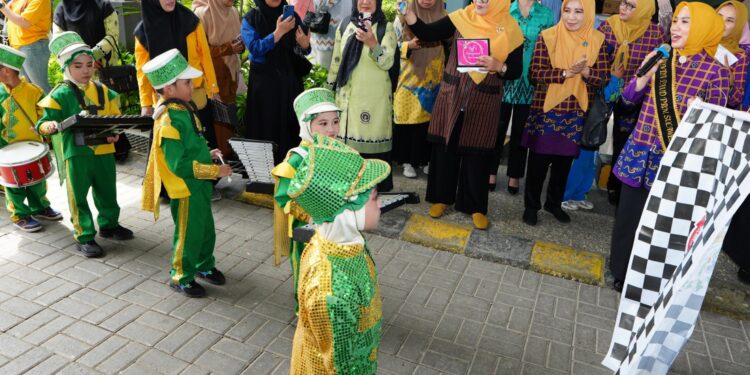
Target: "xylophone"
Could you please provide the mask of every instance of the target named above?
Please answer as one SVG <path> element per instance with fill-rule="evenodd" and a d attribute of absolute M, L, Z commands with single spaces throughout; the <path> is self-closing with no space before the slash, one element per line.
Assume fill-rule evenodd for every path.
<path fill-rule="evenodd" d="M 381 212 L 383 214 L 396 208 L 404 204 L 417 204 L 421 202 L 418 194 L 413 192 L 394 192 L 392 193 L 378 193 L 378 201 Z M 293 239 L 296 241 L 308 243 L 313 235 L 315 229 L 313 225 L 310 224 L 293 229 Z"/>
<path fill-rule="evenodd" d="M 267 141 L 254 140 L 238 138 L 230 138 L 229 143 L 241 162 L 248 177 L 249 181 L 246 186 L 246 191 L 255 193 L 270 194 L 274 193 L 275 180 L 271 174 L 271 170 L 274 168 L 273 151 L 277 147 L 275 143 Z"/>
<path fill-rule="evenodd" d="M 102 116 L 96 115 L 76 114 L 66 119 L 58 124 L 58 131 L 64 131 L 69 130 L 74 132 L 76 145 L 80 146 L 89 145 L 98 145 L 107 143 L 106 138 L 113 135 L 121 133 L 126 130 L 136 129 L 148 131 L 152 129 L 154 121 L 152 117 L 148 116 L 132 115 L 108 115 Z"/>

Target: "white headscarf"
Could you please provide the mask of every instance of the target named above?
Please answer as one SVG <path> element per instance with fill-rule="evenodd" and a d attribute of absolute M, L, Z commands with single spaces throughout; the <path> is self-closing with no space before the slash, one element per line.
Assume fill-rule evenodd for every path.
<path fill-rule="evenodd" d="M 342 245 L 363 245 L 365 241 L 361 233 L 364 229 L 365 221 L 365 206 L 356 211 L 347 209 L 335 217 L 334 221 L 320 224 L 317 229 L 317 233 L 325 239 L 332 242 Z"/>

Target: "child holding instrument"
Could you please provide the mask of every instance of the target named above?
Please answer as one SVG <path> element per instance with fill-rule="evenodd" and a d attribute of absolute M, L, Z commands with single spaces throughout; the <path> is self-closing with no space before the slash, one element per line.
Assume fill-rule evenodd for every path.
<path fill-rule="evenodd" d="M 192 80 L 202 76 L 202 72 L 190 66 L 177 49 L 171 49 L 145 63 L 142 69 L 161 97 L 154 112 L 154 133 L 146 174 L 143 185 L 142 209 L 153 212 L 156 220 L 159 215 L 159 197 L 162 183 L 171 199 L 170 206 L 175 226 L 170 287 L 191 298 L 204 297 L 205 289 L 193 280 L 197 276 L 214 285 L 225 285 L 225 277 L 215 266 L 214 249 L 216 237 L 211 209 L 212 181 L 232 174 L 229 164 L 216 165 L 211 161 L 222 158 L 219 149 L 209 150 L 202 125 L 190 100 L 193 92 Z"/>
<path fill-rule="evenodd" d="M 274 210 L 274 254 L 275 266 L 280 264 L 282 256 L 289 256 L 291 265 L 295 289 L 295 300 L 299 273 L 299 261 L 306 244 L 292 239 L 292 229 L 308 224 L 309 216 L 287 194 L 290 182 L 313 141 L 312 134 L 318 134 L 335 138 L 339 131 L 339 117 L 341 110 L 335 103 L 335 95 L 333 91 L 323 88 L 314 88 L 304 92 L 295 99 L 293 106 L 300 125 L 299 135 L 302 140 L 298 147 L 291 149 L 282 163 L 278 164 L 271 172 L 277 181 L 274 197 L 275 201 Z"/>
<path fill-rule="evenodd" d="M 43 135 L 52 136 L 61 182 L 67 179 L 67 193 L 78 251 L 85 257 L 99 257 L 105 255 L 102 249 L 94 240 L 96 233 L 93 217 L 87 201 L 88 192 L 92 191 L 94 202 L 99 213 L 97 219 L 100 236 L 117 240 L 128 240 L 133 238 L 133 232 L 118 224 L 120 209 L 116 199 L 116 177 L 114 153 L 118 136 L 107 137 L 107 144 L 78 146 L 72 131 L 59 131 L 58 123 L 83 111 L 93 115 L 120 115 L 118 94 L 102 84 L 91 79 L 94 72 L 93 53 L 76 32 L 63 32 L 50 41 L 50 50 L 64 71 L 65 81 L 57 86 L 37 105 L 43 109 L 43 114 L 37 123 L 37 131 Z"/>
<path fill-rule="evenodd" d="M 27 81 L 25 77 L 19 77 L 26 55 L 22 52 L 5 45 L 0 45 L 0 112 L 0 148 L 12 143 L 22 141 L 34 141 L 43 142 L 42 137 L 35 131 L 35 124 L 40 114 L 35 104 L 45 96 L 43 90 L 34 84 Z M 54 221 L 62 219 L 61 213 L 51 208 L 46 196 L 47 187 L 46 180 L 30 186 L 17 188 L 6 187 L 6 206 L 11 215 L 11 220 L 16 228 L 26 232 L 35 232 L 44 228 L 36 219 L 50 220 Z"/>

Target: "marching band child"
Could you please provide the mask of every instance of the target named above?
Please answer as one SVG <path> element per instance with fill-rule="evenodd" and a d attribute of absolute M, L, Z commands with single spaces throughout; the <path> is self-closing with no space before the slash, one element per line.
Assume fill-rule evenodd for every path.
<path fill-rule="evenodd" d="M 24 53 L 5 45 L 0 45 L 0 111 L 0 148 L 11 143 L 22 141 L 34 141 L 43 142 L 42 138 L 36 131 L 35 126 L 40 114 L 35 104 L 45 96 L 42 89 L 19 75 L 26 57 Z M 62 219 L 61 213 L 51 208 L 46 196 L 47 187 L 46 180 L 30 186 L 19 188 L 6 188 L 6 206 L 11 215 L 11 220 L 16 228 L 26 232 L 36 232 L 43 228 L 37 219 L 56 221 Z"/>
<path fill-rule="evenodd" d="M 128 240 L 133 238 L 133 232 L 119 225 L 120 208 L 116 199 L 116 175 L 114 153 L 117 136 L 107 137 L 107 144 L 77 146 L 73 132 L 68 130 L 60 131 L 58 123 L 85 110 L 92 115 L 120 115 L 118 94 L 105 86 L 91 79 L 94 73 L 93 52 L 76 32 L 65 32 L 59 34 L 50 41 L 50 50 L 57 60 L 64 72 L 65 81 L 57 86 L 37 104 L 43 109 L 43 114 L 37 123 L 37 131 L 43 135 L 51 135 L 58 165 L 58 171 L 61 181 L 67 180 L 67 193 L 78 251 L 86 257 L 99 257 L 105 254 L 95 240 L 96 231 L 92 214 L 87 201 L 88 192 L 92 191 L 94 203 L 99 213 L 97 219 L 100 237 L 118 240 Z"/>
<path fill-rule="evenodd" d="M 317 227 L 300 260 L 298 289 L 299 315 L 293 343 L 290 373 L 294 375 L 315 374 L 377 374 L 377 356 L 381 333 L 382 305 L 376 269 L 361 231 L 375 229 L 379 221 L 380 211 L 377 199 L 376 185 L 390 175 L 390 165 L 382 160 L 363 159 L 357 151 L 335 139 L 314 134 L 312 143 L 289 184 L 288 195 L 308 214 Z"/>
<path fill-rule="evenodd" d="M 276 166 L 272 172 L 277 181 L 274 197 L 274 247 L 275 265 L 279 266 L 282 256 L 289 256 L 295 289 L 295 301 L 299 272 L 299 260 L 306 244 L 292 240 L 292 231 L 296 228 L 308 224 L 309 217 L 287 194 L 290 182 L 313 141 L 312 134 L 318 134 L 335 138 L 339 130 L 339 114 L 341 110 L 335 105 L 335 95 L 333 91 L 323 88 L 314 88 L 304 92 L 295 99 L 293 106 L 300 125 L 300 131 L 299 135 L 302 141 L 299 146 L 289 151 L 284 161 Z"/>
<path fill-rule="evenodd" d="M 216 236 L 211 208 L 212 181 L 232 174 L 229 164 L 216 165 L 211 161 L 221 157 L 219 149 L 209 150 L 202 125 L 190 100 L 193 92 L 192 80 L 202 76 L 202 72 L 190 66 L 177 49 L 172 49 L 155 57 L 143 65 L 143 71 L 153 86 L 161 96 L 154 114 L 154 135 L 143 185 L 142 208 L 153 213 L 156 220 L 159 215 L 159 197 L 162 183 L 171 199 L 170 206 L 175 228 L 173 239 L 173 252 L 170 287 L 189 297 L 197 298 L 205 296 L 205 289 L 193 280 L 197 276 L 214 285 L 225 285 L 225 277 L 215 266 L 214 249 Z"/>

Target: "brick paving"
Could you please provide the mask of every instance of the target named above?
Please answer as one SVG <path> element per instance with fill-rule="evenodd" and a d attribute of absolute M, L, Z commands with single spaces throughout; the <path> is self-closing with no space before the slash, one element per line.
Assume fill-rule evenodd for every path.
<path fill-rule="evenodd" d="M 135 230 L 137 238 L 126 243 L 97 239 L 104 246 L 108 256 L 94 260 L 81 257 L 75 253 L 64 192 L 53 178 L 50 182 L 50 197 L 54 206 L 65 213 L 66 221 L 46 225 L 44 232 L 25 234 L 14 230 L 4 213 L 0 219 L 0 374 L 30 373 L 93 374 L 99 373 L 152 374 L 287 374 L 295 322 L 289 264 L 273 267 L 271 250 L 272 232 L 271 211 L 225 199 L 213 205 L 217 231 L 217 267 L 224 271 L 229 282 L 223 287 L 207 286 L 209 298 L 187 299 L 167 288 L 173 222 L 164 206 L 161 220 L 154 223 L 150 215 L 140 211 L 140 166 L 120 167 L 118 187 L 122 224 Z M 610 340 L 619 295 L 614 290 L 583 284 L 370 234 L 367 239 L 378 267 L 383 297 L 384 329 L 379 356 L 380 374 L 609 374 L 600 364 Z M 690 342 L 671 370 L 677 374 L 750 374 L 750 322 L 737 320 L 704 312 Z"/>

